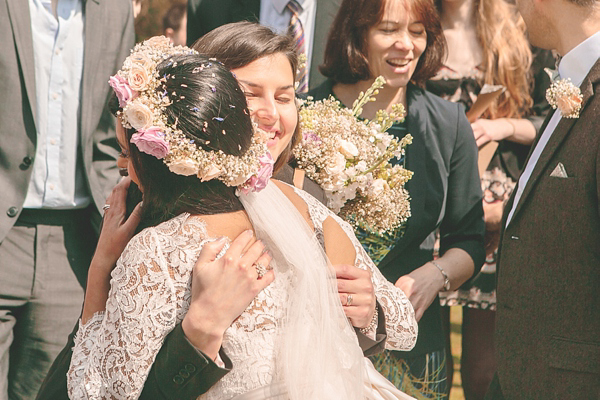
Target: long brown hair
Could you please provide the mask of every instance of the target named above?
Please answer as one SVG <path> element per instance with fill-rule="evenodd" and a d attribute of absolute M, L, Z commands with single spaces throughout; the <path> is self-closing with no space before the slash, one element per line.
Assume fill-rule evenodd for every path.
<path fill-rule="evenodd" d="M 492 106 L 483 114 L 483 118 L 520 118 L 527 114 L 533 103 L 530 93 L 532 83 L 530 71 L 532 60 L 532 54 L 530 46 L 525 34 L 526 27 L 522 18 L 518 13 L 515 6 L 503 0 L 474 0 L 474 15 L 476 26 L 476 35 L 484 56 L 482 65 L 484 76 L 482 84 L 502 85 L 507 89 Z M 441 11 L 441 1 L 437 0 L 437 8 Z"/>
<path fill-rule="evenodd" d="M 290 62 L 295 82 L 298 65 L 298 57 L 294 40 L 291 36 L 277 34 L 267 27 L 252 22 L 242 21 L 221 26 L 209 32 L 200 38 L 192 45 L 193 49 L 208 57 L 215 58 L 231 70 L 243 67 L 261 58 L 282 53 Z M 301 140 L 300 128 L 298 123 L 292 137 L 290 144 L 281 154 L 276 161 L 274 167 L 274 173 L 280 170 L 291 158 L 293 147 Z"/>

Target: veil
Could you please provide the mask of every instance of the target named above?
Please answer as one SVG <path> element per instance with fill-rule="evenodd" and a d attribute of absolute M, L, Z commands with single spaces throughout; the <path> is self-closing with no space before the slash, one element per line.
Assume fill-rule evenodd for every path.
<path fill-rule="evenodd" d="M 279 329 L 273 385 L 282 386 L 287 390 L 286 398 L 297 400 L 348 399 L 364 399 L 364 358 L 354 332 L 343 311 L 337 291 L 336 278 L 324 252 L 315 235 L 297 209 L 272 181 L 263 191 L 240 195 L 240 199 L 251 221 L 257 236 L 265 245 L 273 257 L 272 265 L 276 272 L 291 270 L 293 276 L 283 324 Z"/>

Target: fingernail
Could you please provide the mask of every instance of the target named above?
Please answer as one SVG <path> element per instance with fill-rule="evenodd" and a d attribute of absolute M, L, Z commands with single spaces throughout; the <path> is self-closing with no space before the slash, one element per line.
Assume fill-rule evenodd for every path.
<path fill-rule="evenodd" d="M 249 234 L 253 235 L 253 230 L 249 229 L 250 230 L 247 230 L 243 233 L 245 234 Z"/>

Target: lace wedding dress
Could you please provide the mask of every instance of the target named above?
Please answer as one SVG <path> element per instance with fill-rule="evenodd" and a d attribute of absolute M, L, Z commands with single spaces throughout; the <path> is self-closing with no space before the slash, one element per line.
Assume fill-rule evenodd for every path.
<path fill-rule="evenodd" d="M 68 376 L 68 390 L 71 399 L 135 399 L 139 397 L 152 364 L 166 336 L 184 317 L 189 307 L 191 298 L 190 281 L 192 270 L 204 243 L 209 239 L 206 226 L 201 217 L 184 213 L 155 227 L 147 228 L 132 239 L 123 253 L 112 273 L 111 287 L 105 311 L 97 313 L 85 324 L 80 323 Z M 277 360 L 281 358 L 282 334 L 288 302 L 293 301 L 297 271 L 287 267 L 285 258 L 274 251 L 272 264 L 276 273 L 276 280 L 261 292 L 224 334 L 222 347 L 233 363 L 233 369 L 199 399 L 228 399 L 269 387 L 272 398 L 288 398 L 286 384 Z M 393 350 L 409 350 L 415 345 L 417 334 L 417 324 L 412 307 L 404 293 L 385 279 L 366 254 L 356 238 L 350 226 L 305 192 L 297 191 L 306 203 L 319 241 L 323 244 L 323 223 L 329 216 L 336 220 L 352 240 L 356 253 L 356 266 L 371 271 L 377 298 L 385 313 L 387 336 L 386 347 Z M 339 385 L 362 383 L 360 376 L 349 375 L 350 379 L 333 374 L 316 395 L 299 398 L 331 399 L 348 398 Z M 352 361 L 338 338 L 334 337 L 329 350 L 331 354 L 324 359 L 339 357 L 342 368 L 351 369 Z M 358 350 L 352 352 L 363 360 L 355 334 L 345 320 L 346 326 L 339 328 L 340 335 Z M 364 378 L 374 372 L 362 366 L 357 371 Z M 299 349 L 300 357 L 311 350 L 311 346 Z M 298 340 L 309 344 L 311 339 L 297 334 Z M 391 398 L 365 395 L 359 398 Z M 265 222 L 267 230 L 274 222 Z M 375 327 L 369 335 L 374 339 Z M 326 331 L 316 336 L 328 336 Z M 256 235 L 264 241 L 258 230 Z M 318 359 L 320 354 L 310 355 Z M 267 398 L 261 394 L 257 398 Z"/>

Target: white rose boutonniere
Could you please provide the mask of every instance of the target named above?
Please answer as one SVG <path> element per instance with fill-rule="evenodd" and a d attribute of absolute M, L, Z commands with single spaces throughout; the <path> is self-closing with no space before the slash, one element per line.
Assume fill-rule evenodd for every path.
<path fill-rule="evenodd" d="M 570 78 L 564 79 L 558 79 L 558 75 L 557 72 L 546 68 L 545 70 L 549 75 L 553 81 L 551 85 L 546 92 L 546 98 L 548 102 L 553 109 L 559 109 L 562 115 L 566 118 L 579 118 L 583 97 L 580 88 L 577 87 L 572 83 Z"/>

